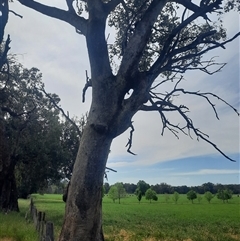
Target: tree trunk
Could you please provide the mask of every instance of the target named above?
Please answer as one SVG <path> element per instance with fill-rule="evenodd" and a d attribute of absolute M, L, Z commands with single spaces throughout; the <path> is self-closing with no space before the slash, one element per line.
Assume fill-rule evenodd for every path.
<path fill-rule="evenodd" d="M 64 222 L 60 236 L 59 241 L 103 241 L 104 239 L 102 229 L 102 192 L 103 180 L 106 163 L 110 148 L 112 138 L 109 138 L 109 134 L 96 129 L 91 125 L 87 124 L 84 130 L 79 149 L 76 161 L 74 166 L 73 173 L 69 187 Z"/>
<path fill-rule="evenodd" d="M 15 176 L 14 170 L 15 164 L 14 166 L 11 162 L 9 166 L 2 162 L 2 160 L 1 159 L 0 168 L 0 208 L 3 212 L 14 211 L 19 211 L 18 202 L 18 196 L 17 192 Z M 7 164 L 9 163 L 8 161 Z"/>
<path fill-rule="evenodd" d="M 16 185 L 15 175 L 14 171 L 16 162 L 15 161 L 15 160 L 11 158 L 11 154 L 9 153 L 9 149 L 7 146 L 6 141 L 3 134 L 3 128 L 1 124 L 0 129 L 0 211 L 8 212 L 9 211 L 19 211 L 18 202 L 18 197 Z"/>

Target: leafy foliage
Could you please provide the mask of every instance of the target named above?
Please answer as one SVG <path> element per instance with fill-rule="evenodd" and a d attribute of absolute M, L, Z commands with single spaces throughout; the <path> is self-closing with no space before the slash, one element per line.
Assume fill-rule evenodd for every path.
<path fill-rule="evenodd" d="M 151 202 L 151 200 L 157 201 L 158 199 L 156 192 L 150 188 L 148 189 L 147 190 L 145 194 L 145 196 L 146 200 L 150 200 L 150 204 Z"/>
<path fill-rule="evenodd" d="M 142 198 L 142 193 L 140 189 L 138 187 L 135 192 L 135 196 L 136 195 L 139 202 L 139 204 Z"/>
<path fill-rule="evenodd" d="M 204 196 L 208 202 L 209 203 L 210 203 L 212 199 L 213 199 L 215 195 L 213 195 L 210 191 L 206 191 L 208 192 L 205 192 Z"/>
<path fill-rule="evenodd" d="M 140 192 L 141 190 L 142 195 L 144 196 L 146 191 L 150 188 L 150 185 L 143 180 L 139 180 L 137 184 L 137 188 Z"/>
<path fill-rule="evenodd" d="M 217 198 L 222 200 L 224 203 L 225 201 L 228 202 L 228 200 L 232 198 L 232 191 L 228 189 L 220 189 L 219 191 L 218 189 Z"/>
<path fill-rule="evenodd" d="M 5 154 L 11 159 L 10 161 L 16 165 L 16 177 L 19 194 L 20 197 L 25 197 L 29 194 L 45 187 L 48 183 L 57 181 L 61 178 L 70 178 L 70 173 L 76 154 L 79 143 L 79 137 L 78 133 L 70 122 L 62 120 L 59 110 L 54 106 L 59 103 L 60 99 L 56 94 L 49 94 L 50 98 L 46 97 L 42 91 L 43 85 L 41 81 L 41 74 L 37 68 L 25 69 L 19 64 L 10 64 L 10 75 L 1 72 L 0 81 L 0 91 L 1 95 L 0 99 L 1 123 L 3 130 L 2 137 L 5 141 Z M 6 165 L 6 158 L 1 160 L 2 165 Z"/>
<path fill-rule="evenodd" d="M 176 205 L 178 201 L 179 200 L 180 196 L 178 192 L 174 191 L 172 198 L 175 203 Z"/>
<path fill-rule="evenodd" d="M 187 199 L 192 201 L 193 204 L 193 200 L 196 199 L 197 199 L 197 194 L 194 190 L 190 190 L 187 194 Z"/>
<path fill-rule="evenodd" d="M 108 195 L 113 201 L 114 202 L 118 199 L 119 201 L 119 205 L 120 203 L 121 198 L 127 197 L 126 196 L 126 192 L 123 186 L 123 184 L 118 182 L 119 183 L 116 183 L 110 187 L 110 189 L 108 193 Z"/>

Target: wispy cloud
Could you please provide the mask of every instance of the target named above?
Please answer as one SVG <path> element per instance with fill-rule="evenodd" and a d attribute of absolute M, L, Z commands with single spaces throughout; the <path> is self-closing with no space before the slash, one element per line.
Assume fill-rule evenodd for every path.
<path fill-rule="evenodd" d="M 228 169 L 201 169 L 201 170 L 190 172 L 174 173 L 171 174 L 174 176 L 181 176 L 198 175 L 216 175 L 233 174 L 240 174 L 240 170 Z"/>

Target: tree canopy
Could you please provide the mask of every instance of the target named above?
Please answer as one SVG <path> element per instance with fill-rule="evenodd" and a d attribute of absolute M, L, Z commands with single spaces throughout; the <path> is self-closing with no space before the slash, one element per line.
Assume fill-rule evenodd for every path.
<path fill-rule="evenodd" d="M 62 178 L 70 178 L 73 164 L 77 151 L 79 143 L 79 131 L 69 122 L 63 119 L 60 112 L 56 107 L 61 99 L 55 94 L 49 94 L 46 97 L 43 91 L 42 76 L 38 69 L 34 68 L 28 69 L 24 68 L 14 60 L 13 62 L 9 61 L 8 66 L 8 71 L 0 73 L 0 131 L 0 146 L 1 150 L 0 167 L 0 196 L 1 204 L 0 209 L 10 209 L 18 210 L 17 203 L 17 197 L 22 197 L 26 198 L 28 194 L 35 192 L 49 184 L 48 182 L 55 182 Z"/>

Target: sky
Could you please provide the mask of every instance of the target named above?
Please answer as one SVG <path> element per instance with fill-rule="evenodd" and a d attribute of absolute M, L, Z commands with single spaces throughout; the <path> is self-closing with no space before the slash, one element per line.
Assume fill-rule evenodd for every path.
<path fill-rule="evenodd" d="M 138 155 L 134 156 L 128 153 L 126 147 L 129 135 L 129 130 L 114 140 L 108 160 L 107 167 L 114 169 L 118 172 L 108 172 L 108 181 L 111 185 L 117 182 L 136 183 L 141 179 L 152 185 L 164 182 L 174 186 L 183 185 L 193 186 L 202 184 L 207 182 L 227 184 L 240 184 L 239 149 L 239 118 L 236 113 L 219 101 L 213 99 L 219 115 L 219 120 L 217 120 L 210 106 L 202 99 L 197 98 L 179 97 L 179 101 L 188 105 L 191 109 L 190 115 L 196 126 L 209 135 L 211 141 L 215 143 L 219 148 L 237 162 L 229 161 L 216 151 L 213 147 L 201 140 L 197 141 L 194 136 L 190 137 L 180 134 L 178 139 L 167 130 L 162 137 L 161 132 L 162 125 L 158 114 L 138 112 L 133 119 L 134 131 L 132 151 Z M 37 67 L 43 75 L 46 92 L 59 94 L 61 100 L 60 105 L 71 117 L 76 116 L 80 117 L 88 111 L 91 103 L 91 90 L 86 93 L 86 102 L 82 104 L 82 90 L 86 80 L 85 73 L 86 69 L 90 74 L 90 69 L 85 41 L 84 37 L 76 33 L 75 29 L 66 23 L 45 16 L 23 6 L 16 1 L 10 4 L 10 9 L 23 16 L 22 19 L 11 13 L 5 32 L 5 38 L 9 33 L 11 37 L 11 51 L 26 68 Z M 239 110 L 239 38 L 226 46 L 226 49 L 219 49 L 210 53 L 207 57 L 217 56 L 218 62 L 228 63 L 221 72 L 210 76 L 198 71 L 185 74 L 181 86 L 190 90 L 197 90 L 215 93 L 227 101 Z M 235 12 L 223 18 L 224 27 L 226 26 L 229 38 L 239 30 L 239 15 Z M 52 0 L 51 5 L 66 9 L 65 0 Z M 110 34 L 110 41 L 113 41 L 114 34 L 108 28 L 106 35 Z M 174 121 L 178 122 L 178 116 L 168 116 Z M 49 0 L 39 1 L 48 4 Z"/>

